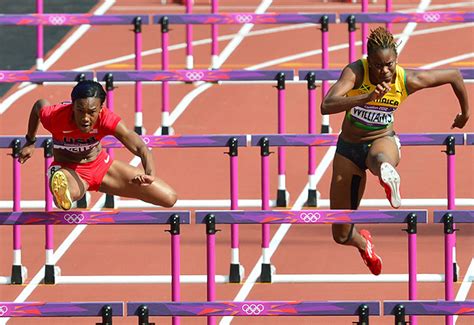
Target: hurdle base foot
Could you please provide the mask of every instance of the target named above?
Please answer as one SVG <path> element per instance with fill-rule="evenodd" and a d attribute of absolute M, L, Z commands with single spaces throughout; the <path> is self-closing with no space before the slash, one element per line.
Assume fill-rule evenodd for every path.
<path fill-rule="evenodd" d="M 241 281 L 244 276 L 244 269 L 242 265 L 238 264 L 230 264 L 229 281 L 229 283 L 241 283 Z"/>
<path fill-rule="evenodd" d="M 321 125 L 321 133 L 324 134 L 332 133 L 332 130 L 330 126 L 328 125 Z"/>
<path fill-rule="evenodd" d="M 76 201 L 76 205 L 78 209 L 79 208 L 83 209 L 87 208 L 88 203 L 87 202 L 86 193 L 83 197 Z"/>
<path fill-rule="evenodd" d="M 174 129 L 171 127 L 167 126 L 163 126 L 159 128 L 158 133 L 160 133 L 162 135 L 174 135 Z"/>
<path fill-rule="evenodd" d="M 106 196 L 104 206 L 106 208 L 113 208 L 115 207 L 115 203 L 114 196 L 109 194 L 106 194 Z"/>
<path fill-rule="evenodd" d="M 275 269 L 273 266 L 273 265 L 266 263 L 262 263 L 261 268 L 261 272 L 259 280 L 260 283 L 271 283 L 272 281 L 272 273 L 275 273 Z"/>
<path fill-rule="evenodd" d="M 309 189 L 308 192 L 308 196 L 307 201 L 305 205 L 308 207 L 317 207 L 317 191 L 312 189 Z"/>
<path fill-rule="evenodd" d="M 459 277 L 458 277 L 460 270 L 459 266 L 455 261 L 453 264 L 453 282 L 455 283 L 457 282 Z"/>
<path fill-rule="evenodd" d="M 27 268 L 21 265 L 12 265 L 11 278 L 11 284 L 23 284 L 25 279 L 27 278 Z"/>
<path fill-rule="evenodd" d="M 276 206 L 279 207 L 286 207 L 287 205 L 287 194 L 286 190 L 282 189 L 278 189 L 277 194 Z"/>
<path fill-rule="evenodd" d="M 144 134 L 144 130 L 143 127 L 139 126 L 135 126 L 134 128 L 134 132 L 138 134 L 138 135 L 142 135 Z"/>
<path fill-rule="evenodd" d="M 47 284 L 48 285 L 57 283 L 55 281 L 56 277 L 61 276 L 61 270 L 59 266 L 51 265 L 45 265 L 45 275 L 43 280 L 43 284 Z"/>

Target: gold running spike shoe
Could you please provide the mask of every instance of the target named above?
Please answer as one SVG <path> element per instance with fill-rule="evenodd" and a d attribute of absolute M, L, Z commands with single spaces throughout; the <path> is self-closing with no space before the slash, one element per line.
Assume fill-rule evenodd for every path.
<path fill-rule="evenodd" d="M 72 201 L 69 190 L 68 181 L 66 176 L 60 169 L 52 175 L 50 185 L 52 194 L 53 194 L 54 201 L 57 207 L 62 209 L 67 210 L 71 209 Z"/>

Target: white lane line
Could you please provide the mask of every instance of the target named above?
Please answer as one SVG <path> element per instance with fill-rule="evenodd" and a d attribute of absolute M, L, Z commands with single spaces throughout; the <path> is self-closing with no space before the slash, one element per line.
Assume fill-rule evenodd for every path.
<path fill-rule="evenodd" d="M 262 256 L 260 256 L 251 273 L 252 278 L 248 277 L 234 299 L 234 301 L 244 301 L 250 292 L 254 285 L 259 272 Z M 291 224 L 286 225 L 281 225 L 278 229 L 271 241 L 271 244 L 275 242 L 275 246 L 271 247 L 270 252 L 270 258 L 279 246 L 284 236 L 290 228 Z M 331 147 L 327 152 L 323 159 L 322 163 L 328 161 L 322 166 L 318 166 L 317 173 L 320 173 L 315 183 L 318 184 L 320 179 L 327 169 L 334 156 L 335 147 Z M 405 44 L 406 44 L 416 25 L 407 24 L 402 34 L 402 38 Z M 422 0 L 418 7 L 417 11 L 422 11 L 429 6 L 430 0 Z M 233 316 L 226 316 L 221 319 L 220 325 L 229 325 L 233 319 Z M 297 210 L 301 208 L 303 204 L 296 202 L 292 209 L 293 210 Z M 303 195 L 306 195 L 306 191 L 308 184 L 305 187 L 297 199 L 300 200 Z M 404 47 L 399 47 L 398 52 L 400 54 Z M 295 204 L 299 203 L 297 207 Z M 332 154 L 329 153 L 333 150 Z"/>
<path fill-rule="evenodd" d="M 468 53 L 461 55 L 445 59 L 440 61 L 425 65 L 421 68 L 425 69 L 429 69 L 440 66 L 450 64 L 454 62 L 456 62 L 469 59 L 474 57 L 474 53 L 470 52 L 472 53 Z"/>
<path fill-rule="evenodd" d="M 455 301 L 465 301 L 471 288 L 474 275 L 474 258 L 473 258 L 468 268 L 462 283 L 456 296 Z M 458 318 L 458 314 L 453 317 L 454 323 L 454 325 L 455 325 Z"/>

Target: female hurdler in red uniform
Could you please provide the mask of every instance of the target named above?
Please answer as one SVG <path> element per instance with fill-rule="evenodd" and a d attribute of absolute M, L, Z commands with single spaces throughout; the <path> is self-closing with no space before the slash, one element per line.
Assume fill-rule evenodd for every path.
<path fill-rule="evenodd" d="M 30 114 L 26 136 L 26 144 L 22 147 L 19 157 L 19 162 L 24 163 L 33 155 L 36 135 L 40 122 L 53 136 L 53 152 L 54 160 L 49 169 L 50 181 L 50 187 L 56 206 L 64 210 L 69 210 L 73 202 L 83 197 L 87 190 L 98 191 L 114 195 L 139 199 L 152 204 L 164 207 L 172 207 L 178 198 L 174 190 L 162 180 L 156 177 L 153 155 L 142 140 L 136 133 L 125 126 L 120 117 L 103 106 L 106 96 L 104 89 L 98 82 L 87 80 L 78 83 L 73 89 L 71 95 L 72 103 L 68 104 L 49 105 L 48 101 L 41 99 L 36 101 Z M 114 135 L 132 153 L 141 158 L 143 170 L 120 161 L 111 159 L 99 142 L 106 135 Z"/>

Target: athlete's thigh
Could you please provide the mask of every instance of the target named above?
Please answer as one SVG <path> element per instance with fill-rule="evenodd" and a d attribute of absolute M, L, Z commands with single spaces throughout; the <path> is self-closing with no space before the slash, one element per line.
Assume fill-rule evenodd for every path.
<path fill-rule="evenodd" d="M 371 145 L 366 161 L 367 166 L 372 172 L 376 174 L 376 171 L 379 166 L 381 162 L 388 162 L 393 166 L 397 166 L 400 160 L 400 150 L 399 141 L 397 136 L 386 136 L 381 138 L 374 140 Z"/>
<path fill-rule="evenodd" d="M 138 174 L 144 174 L 143 170 L 120 161 L 114 160 L 103 180 L 100 187 L 100 191 L 103 192 L 114 195 L 140 199 L 150 203 L 159 204 L 163 203 L 163 198 L 169 195 L 172 190 L 168 185 L 158 178 L 151 184 L 147 185 L 138 185 L 130 181 Z"/>
<path fill-rule="evenodd" d="M 366 179 L 366 173 L 351 161 L 347 158 L 337 153 L 336 152 L 333 162 L 333 172 L 331 181 L 330 196 L 330 205 L 331 209 L 357 209 L 365 189 Z"/>

